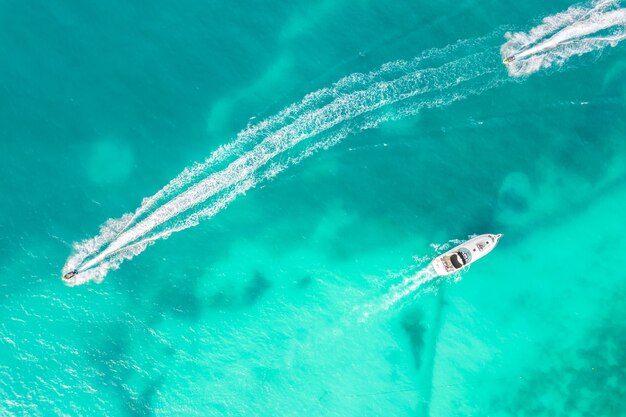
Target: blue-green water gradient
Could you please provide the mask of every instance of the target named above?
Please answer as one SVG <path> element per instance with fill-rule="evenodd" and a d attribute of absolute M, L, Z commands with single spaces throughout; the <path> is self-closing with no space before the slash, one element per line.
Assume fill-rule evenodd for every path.
<path fill-rule="evenodd" d="M 623 44 L 590 58 L 575 59 L 562 68 L 507 83 L 461 101 L 353 135 L 241 196 L 214 218 L 157 243 L 98 283 L 69 288 L 59 278 L 72 243 L 94 235 L 105 220 L 131 211 L 191 163 L 202 160 L 251 122 L 260 120 L 351 73 L 373 71 L 386 62 L 412 58 L 429 49 L 486 36 L 502 37 L 507 30 L 528 30 L 543 18 L 568 8 L 568 2 L 322 0 L 318 2 L 240 1 L 65 2 L 0 0 L 0 4 L 0 264 L 0 415 L 369 416 L 617 416 L 626 410 L 625 277 L 620 258 L 626 251 L 624 212 L 626 205 L 626 64 Z M 376 314 L 363 315 L 363 308 L 378 304 L 417 257 L 434 255 L 431 245 L 484 233 L 505 234 L 496 250 L 457 280 L 440 281 Z"/>

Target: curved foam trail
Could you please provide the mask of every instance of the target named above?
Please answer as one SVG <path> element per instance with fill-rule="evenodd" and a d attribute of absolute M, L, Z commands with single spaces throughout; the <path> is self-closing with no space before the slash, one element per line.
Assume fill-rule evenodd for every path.
<path fill-rule="evenodd" d="M 544 19 L 542 24 L 532 29 L 527 33 L 506 33 L 508 41 L 501 47 L 502 59 L 510 57 L 515 59 L 506 66 L 511 76 L 523 76 L 554 65 L 561 65 L 571 57 L 576 56 L 603 49 L 607 46 L 615 46 L 626 37 L 626 8 L 619 8 L 619 1 L 607 0 L 597 2 L 590 8 L 572 7 L 566 11 Z"/>
<path fill-rule="evenodd" d="M 365 86 L 389 76 L 397 71 L 406 72 L 410 68 L 416 68 L 426 60 L 437 58 L 469 46 L 467 45 L 487 38 L 472 41 L 463 40 L 440 49 L 435 49 L 426 51 L 409 62 L 401 61 L 393 61 L 381 66 L 379 70 L 368 73 L 354 73 L 339 80 L 329 88 L 324 88 L 306 95 L 302 100 L 287 107 L 278 113 L 241 131 L 233 142 L 221 146 L 215 151 L 204 162 L 195 164 L 191 167 L 187 168 L 154 195 L 143 200 L 141 205 L 125 224 L 123 230 L 131 223 L 153 207 L 158 201 L 180 190 L 210 169 L 234 155 L 240 154 L 245 147 L 264 135 L 271 133 L 275 128 L 279 127 L 289 120 L 293 120 L 306 111 L 312 110 L 358 86 Z"/>
<path fill-rule="evenodd" d="M 402 282 L 392 287 L 389 293 L 384 296 L 380 306 L 380 311 L 385 311 L 409 295 L 414 293 L 426 284 L 439 277 L 436 273 L 433 267 L 429 264 L 428 266 L 420 270 L 413 275 L 405 278 Z"/>
<path fill-rule="evenodd" d="M 400 277 L 402 281 L 392 286 L 379 302 L 367 304 L 363 309 L 357 309 L 362 312 L 363 319 L 373 314 L 388 310 L 408 296 L 414 294 L 418 294 L 433 287 L 426 285 L 434 281 L 439 281 L 447 278 L 437 274 L 432 264 L 433 258 L 447 251 L 452 247 L 461 244 L 464 240 L 453 239 L 441 244 L 431 244 L 430 246 L 436 251 L 437 255 L 433 256 L 416 257 L 417 264 L 402 272 L 394 276 L 394 278 Z M 461 270 L 450 276 L 456 281 L 460 278 Z M 475 235 L 471 235 L 467 238 L 475 237 Z"/>
<path fill-rule="evenodd" d="M 73 255 L 67 260 L 63 273 L 75 270 L 79 272 L 68 284 L 74 285 L 93 280 L 100 281 L 109 270 L 117 268 L 125 260 L 137 255 L 153 242 L 197 224 L 200 220 L 214 215 L 247 190 L 318 151 L 330 147 L 352 132 L 375 127 L 385 120 L 406 117 L 426 107 L 442 106 L 492 87 L 503 81 L 496 54 L 488 52 L 472 53 L 472 47 L 467 55 L 434 67 L 420 68 L 422 60 L 438 61 L 464 49 L 453 46 L 434 51 L 410 62 L 397 61 L 383 65 L 379 70 L 366 74 L 352 74 L 331 87 L 308 95 L 300 102 L 289 107 L 279 114 L 240 133 L 233 143 L 222 147 L 203 163 L 188 168 L 152 197 L 145 199 L 134 214 L 128 214 L 117 220 L 108 220 L 97 236 L 75 245 Z M 479 42 L 473 41 L 476 50 L 484 50 Z M 391 106 L 393 111 L 377 112 Z"/>
<path fill-rule="evenodd" d="M 417 271 L 410 271 L 402 274 L 402 281 L 392 286 L 388 292 L 384 295 L 380 301 L 374 303 L 370 303 L 361 308 L 355 309 L 357 312 L 360 311 L 361 319 L 366 319 L 374 314 L 383 312 L 388 310 L 408 296 L 415 293 L 428 286 L 428 284 L 440 277 L 435 271 L 430 262 L 427 266 L 422 268 Z"/>
<path fill-rule="evenodd" d="M 110 218 L 106 227 L 102 228 L 99 237 L 100 245 L 111 242 L 120 234 L 126 230 L 137 220 L 147 213 L 160 202 L 183 191 L 190 184 L 200 177 L 205 176 L 225 161 L 246 151 L 246 147 L 259 141 L 282 126 L 291 122 L 304 113 L 320 107 L 348 92 L 360 88 L 366 88 L 369 84 L 388 79 L 394 79 L 396 73 L 406 73 L 411 70 L 418 69 L 423 63 L 444 57 L 464 49 L 469 49 L 477 43 L 487 41 L 488 37 L 472 40 L 462 40 L 443 48 L 426 51 L 409 62 L 403 61 L 392 61 L 381 66 L 379 70 L 366 73 L 355 73 L 341 79 L 331 86 L 308 94 L 302 100 L 287 107 L 275 115 L 247 127 L 238 134 L 233 142 L 222 145 L 216 150 L 203 163 L 197 163 L 185 169 L 164 187 L 152 196 L 144 199 L 141 205 L 134 213 L 125 215 L 124 219 L 115 220 Z"/>

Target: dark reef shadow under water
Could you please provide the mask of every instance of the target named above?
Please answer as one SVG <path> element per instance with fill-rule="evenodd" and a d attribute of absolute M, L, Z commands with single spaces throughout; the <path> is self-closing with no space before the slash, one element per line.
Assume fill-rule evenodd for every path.
<path fill-rule="evenodd" d="M 401 322 L 402 329 L 407 337 L 417 377 L 417 387 L 414 392 L 419 393 L 415 406 L 418 410 L 418 415 L 429 416 L 431 412 L 430 404 L 435 386 L 433 386 L 433 374 L 436 362 L 439 335 L 441 330 L 444 311 L 446 304 L 444 290 L 443 286 L 438 292 L 435 299 L 431 300 L 432 304 L 411 308 L 402 315 Z M 428 314 L 420 308 L 428 308 Z"/>
<path fill-rule="evenodd" d="M 164 373 L 168 371 L 157 364 L 161 363 L 162 359 L 156 359 L 148 372 L 138 373 L 137 367 L 127 366 L 133 362 L 130 352 L 132 343 L 131 338 L 134 329 L 120 323 L 112 325 L 110 329 L 104 333 L 105 339 L 88 351 L 87 355 L 91 360 L 98 371 L 100 378 L 99 391 L 109 392 L 114 403 L 118 402 L 121 412 L 130 417 L 150 416 L 154 414 L 152 405 L 153 398 L 159 388 L 165 381 Z"/>
<path fill-rule="evenodd" d="M 260 300 L 263 296 L 272 286 L 272 282 L 267 279 L 263 273 L 255 272 L 251 283 L 245 288 L 243 296 L 243 304 L 247 306 L 253 305 Z"/>
<path fill-rule="evenodd" d="M 419 310 L 415 310 L 413 309 L 404 314 L 401 321 L 402 327 L 409 340 L 409 345 L 416 369 L 419 370 L 421 366 L 423 350 L 425 342 L 425 335 L 427 330 L 423 322 L 423 317 Z"/>
<path fill-rule="evenodd" d="M 504 412 L 508 415 L 529 416 L 544 415 L 558 417 L 581 416 L 626 416 L 626 318 L 624 300 L 625 293 L 621 292 L 620 297 L 614 298 L 608 312 L 603 313 L 596 326 L 587 331 L 582 343 L 569 349 L 546 347 L 543 363 L 534 369 L 531 363 L 517 385 L 508 386 L 506 391 L 495 397 L 491 403 L 491 409 L 495 414 Z"/>
<path fill-rule="evenodd" d="M 273 286 L 273 282 L 266 277 L 266 275 L 258 271 L 255 271 L 247 284 L 243 288 L 239 289 L 231 287 L 224 287 L 216 291 L 207 298 L 207 306 L 212 309 L 223 312 L 229 310 L 233 311 L 253 306 L 258 303 Z"/>

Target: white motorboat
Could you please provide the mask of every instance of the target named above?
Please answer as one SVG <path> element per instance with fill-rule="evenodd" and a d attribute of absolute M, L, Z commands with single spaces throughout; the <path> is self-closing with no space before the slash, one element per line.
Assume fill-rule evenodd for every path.
<path fill-rule="evenodd" d="M 484 234 L 471 239 L 435 258 L 431 263 L 437 275 L 442 276 L 448 275 L 461 270 L 477 260 L 490 253 L 497 244 L 502 235 Z"/>

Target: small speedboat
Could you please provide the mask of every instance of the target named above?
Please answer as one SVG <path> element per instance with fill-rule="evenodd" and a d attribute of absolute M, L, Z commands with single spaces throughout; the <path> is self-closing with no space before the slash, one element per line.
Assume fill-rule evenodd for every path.
<path fill-rule="evenodd" d="M 431 263 L 438 276 L 445 276 L 461 270 L 472 263 L 490 253 L 497 244 L 502 235 L 484 234 L 473 238 L 435 258 Z"/>
<path fill-rule="evenodd" d="M 505 58 L 504 58 L 502 62 L 506 65 L 511 64 L 514 60 L 515 62 L 515 56 L 509 56 Z"/>
<path fill-rule="evenodd" d="M 77 270 L 73 270 L 69 272 L 65 274 L 64 273 L 63 279 L 65 280 L 69 280 L 73 278 L 78 273 Z"/>

